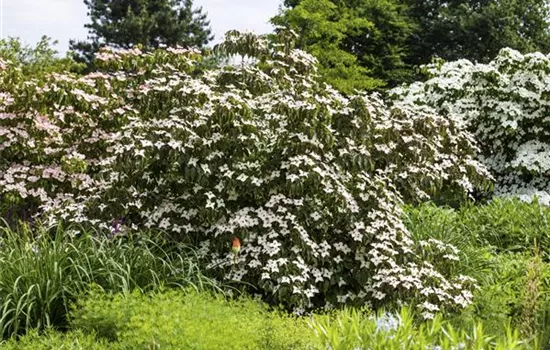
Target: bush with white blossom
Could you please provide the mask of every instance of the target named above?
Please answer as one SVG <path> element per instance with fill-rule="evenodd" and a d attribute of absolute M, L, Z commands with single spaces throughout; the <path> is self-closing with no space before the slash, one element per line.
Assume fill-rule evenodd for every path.
<path fill-rule="evenodd" d="M 471 302 L 474 280 L 465 276 L 454 276 L 451 269 L 457 258 L 455 248 L 436 240 L 415 244 L 401 221 L 401 202 L 426 199 L 443 187 L 464 196 L 487 179 L 487 171 L 473 158 L 476 151 L 472 136 L 453 120 L 403 104 L 390 108 L 377 96 L 360 95 L 345 97 L 317 79 L 315 58 L 306 53 L 292 48 L 293 34 L 283 32 L 271 41 L 254 35 L 230 32 L 219 49 L 227 54 L 248 57 L 242 63 L 209 70 L 202 70 L 200 53 L 193 50 L 174 48 L 145 53 L 138 50 L 104 51 L 97 58 L 100 71 L 82 77 L 56 73 L 41 81 L 12 80 L 9 65 L 0 74 L 4 88 L 0 118 L 0 201 L 35 207 L 42 220 L 84 224 L 115 230 L 162 229 L 170 234 L 193 241 L 220 279 L 248 282 L 267 299 L 297 309 L 367 303 L 375 307 L 392 300 L 414 298 L 427 318 L 442 308 L 464 307 Z M 238 237 L 242 247 L 238 256 L 232 256 L 230 245 Z"/>
<path fill-rule="evenodd" d="M 539 53 L 522 54 L 512 49 L 503 49 L 493 61 L 487 64 L 475 64 L 466 60 L 430 65 L 426 67 L 431 77 L 425 82 L 417 82 L 408 87 L 398 88 L 392 91 L 394 99 L 430 109 L 453 120 L 462 120 L 476 137 L 481 149 L 479 158 L 495 176 L 495 195 L 513 195 L 529 201 L 536 195 L 541 203 L 550 204 L 550 95 L 548 91 L 550 80 L 550 56 Z"/>

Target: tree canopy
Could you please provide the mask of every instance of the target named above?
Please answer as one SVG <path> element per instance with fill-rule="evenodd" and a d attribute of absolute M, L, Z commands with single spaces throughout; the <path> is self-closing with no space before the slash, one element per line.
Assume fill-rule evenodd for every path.
<path fill-rule="evenodd" d="M 550 47 L 550 38 L 548 28 L 549 9 L 547 0 L 428 0 L 404 0 L 410 9 L 410 16 L 418 26 L 410 41 L 410 54 L 407 61 L 412 64 L 425 64 L 430 63 L 432 57 L 436 56 L 448 61 L 464 58 L 473 61 L 486 63 L 494 58 L 502 48 L 509 47 L 524 52 L 542 51 L 546 52 Z"/>
<path fill-rule="evenodd" d="M 0 40 L 0 56 L 5 61 L 9 61 L 11 65 L 18 66 L 17 74 L 23 77 L 31 77 L 39 76 L 53 72 L 68 71 L 78 71 L 84 67 L 74 61 L 70 54 L 64 57 L 60 57 L 58 51 L 53 47 L 58 43 L 47 36 L 43 36 L 34 46 L 26 45 L 18 38 L 9 38 Z"/>
<path fill-rule="evenodd" d="M 355 89 L 375 89 L 388 85 L 393 85 L 404 80 L 411 74 L 404 61 L 407 54 L 406 43 L 413 31 L 414 25 L 406 14 L 406 7 L 397 0 L 301 0 L 286 0 L 285 5 L 290 7 L 271 20 L 274 24 L 292 29 L 298 33 L 300 38 L 297 45 L 317 57 L 321 65 L 320 72 L 326 81 L 348 94 Z"/>
<path fill-rule="evenodd" d="M 205 45 L 213 38 L 206 15 L 201 8 L 193 8 L 193 0 L 83 0 L 87 7 L 91 22 L 84 26 L 89 29 L 89 41 L 71 41 L 71 49 L 79 52 L 82 58 L 90 62 L 93 55 L 103 45 L 107 45 L 120 48 L 129 48 L 139 45 L 146 47 L 157 48 L 161 46 L 176 46 L 174 45 L 201 47 Z"/>
<path fill-rule="evenodd" d="M 396 86 L 404 82 L 410 82 L 415 75 L 414 71 L 419 65 L 430 64 L 435 56 L 446 60 L 467 59 L 480 62 L 488 62 L 497 55 L 500 49 L 508 47 L 525 52 L 540 51 L 547 52 L 550 47 L 548 24 L 549 12 L 546 0 L 380 0 L 285 0 L 282 12 L 271 20 L 275 24 L 292 29 L 300 35 L 298 46 L 316 56 L 321 64 L 321 73 L 327 81 L 342 91 L 348 93 L 354 89 L 377 89 Z"/>

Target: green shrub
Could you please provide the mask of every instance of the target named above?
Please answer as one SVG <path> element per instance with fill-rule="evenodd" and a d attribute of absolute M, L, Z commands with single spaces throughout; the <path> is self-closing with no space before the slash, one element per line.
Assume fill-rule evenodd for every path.
<path fill-rule="evenodd" d="M 534 316 L 540 325 L 539 332 L 544 330 L 545 319 L 545 311 L 550 305 L 550 265 L 546 263 L 541 263 L 539 277 L 537 300 L 532 300 L 532 296 L 527 295 L 525 290 L 528 279 L 529 266 L 533 260 L 529 253 L 522 254 L 508 253 L 492 257 L 493 269 L 487 272 L 485 282 L 480 285 L 480 289 L 475 292 L 473 304 L 463 312 L 455 315 L 450 316 L 460 323 L 465 320 L 469 322 L 474 319 L 483 321 L 486 329 L 498 334 L 502 323 L 509 322 L 517 328 L 521 328 L 521 317 L 525 312 L 524 307 L 530 303 L 535 302 L 539 305 L 539 310 Z"/>
<path fill-rule="evenodd" d="M 531 251 L 535 244 L 540 246 L 542 255 L 548 260 L 550 249 L 550 228 L 548 224 L 550 219 L 550 208 L 537 203 L 527 203 L 516 200 L 494 200 L 486 205 L 480 206 L 469 205 L 459 211 L 460 220 L 463 226 L 474 234 L 480 246 L 487 245 L 495 247 L 497 251 L 518 252 Z"/>
<path fill-rule="evenodd" d="M 44 35 L 34 47 L 29 45 L 25 45 L 19 38 L 10 37 L 6 39 L 0 39 L 0 56 L 2 60 L 7 61 L 16 67 L 17 71 L 13 72 L 21 79 L 28 79 L 31 77 L 41 77 L 53 73 L 57 73 L 69 71 L 79 71 L 83 70 L 85 66 L 76 62 L 69 52 L 65 57 L 61 57 L 55 47 L 59 43 Z"/>
<path fill-rule="evenodd" d="M 83 232 L 82 236 L 72 238 L 59 229 L 52 237 L 44 228 L 33 233 L 24 226 L 20 231 L 16 232 L 0 228 L 0 334 L 7 336 L 20 334 L 31 328 L 42 328 L 50 326 L 63 327 L 66 323 L 66 316 L 69 310 L 69 305 L 81 294 L 89 290 L 91 283 L 106 291 L 155 290 L 162 286 L 195 286 L 198 290 L 211 281 L 203 277 L 193 258 L 192 251 L 181 246 L 169 250 L 152 240 L 139 237 L 134 239 L 122 238 L 111 240 L 97 239 Z"/>
<path fill-rule="evenodd" d="M 465 276 L 447 275 L 417 256 L 407 231 L 403 229 L 399 206 L 402 200 L 415 201 L 426 198 L 444 186 L 461 199 L 475 187 L 486 185 L 486 171 L 473 157 L 477 148 L 470 134 L 454 121 L 402 105 L 390 109 L 378 95 L 343 96 L 319 79 L 316 59 L 303 51 L 294 49 L 295 36 L 283 30 L 270 40 L 248 33 L 230 32 L 219 48 L 225 54 L 252 58 L 241 65 L 226 65 L 202 72 L 200 53 L 192 49 L 170 48 L 144 52 L 137 48 L 125 50 L 101 50 L 96 61 L 99 71 L 83 76 L 71 74 L 51 74 L 39 79 L 13 80 L 13 63 L 7 62 L 0 67 L 0 81 L 6 92 L 0 95 L 0 215 L 24 218 L 39 213 L 53 225 L 59 220 L 108 229 L 113 221 L 125 219 L 125 226 L 140 229 L 159 228 L 202 245 L 200 252 L 220 280 L 244 281 L 275 303 L 298 309 L 369 303 L 378 305 L 400 298 L 421 298 L 437 308 L 458 308 L 469 304 L 473 281 Z M 234 260 L 229 245 L 236 236 L 243 242 L 239 257 Z"/>
<path fill-rule="evenodd" d="M 0 345 L 1 350 L 87 350 L 109 350 L 113 348 L 104 341 L 98 339 L 92 334 L 84 334 L 78 331 L 67 333 L 62 333 L 49 330 L 43 333 L 34 330 L 19 339 L 12 339 Z"/>
<path fill-rule="evenodd" d="M 160 294 L 145 294 L 139 293 L 108 295 L 94 292 L 87 298 L 80 300 L 72 314 L 72 327 L 96 334 L 113 342 L 113 348 L 132 349 L 260 349 L 306 349 L 312 342 L 312 335 L 304 320 L 277 312 L 268 312 L 265 304 L 249 299 L 241 299 L 229 301 L 218 295 L 213 295 L 191 291 L 179 292 L 172 291 Z"/>

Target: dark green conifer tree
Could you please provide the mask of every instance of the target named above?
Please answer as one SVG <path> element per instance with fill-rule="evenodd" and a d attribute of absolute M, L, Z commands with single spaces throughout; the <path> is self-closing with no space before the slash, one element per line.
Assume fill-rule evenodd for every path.
<path fill-rule="evenodd" d="M 213 38 L 206 15 L 201 8 L 193 8 L 193 0 L 84 0 L 91 22 L 85 25 L 89 32 L 88 41 L 71 41 L 71 49 L 78 53 L 81 59 L 90 62 L 95 52 L 103 45 L 107 45 L 119 48 L 128 48 L 138 45 L 148 48 L 156 48 L 162 45 L 174 46 L 175 45 L 201 47 L 205 45 Z"/>

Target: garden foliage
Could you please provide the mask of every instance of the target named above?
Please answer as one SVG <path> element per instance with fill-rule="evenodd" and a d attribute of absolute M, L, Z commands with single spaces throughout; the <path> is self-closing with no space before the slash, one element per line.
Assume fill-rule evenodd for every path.
<path fill-rule="evenodd" d="M 200 275 L 192 255 L 183 255 L 180 246 L 170 250 L 152 241 L 135 237 L 131 241 L 121 236 L 114 241 L 93 239 L 89 236 L 70 239 L 59 231 L 55 239 L 48 238 L 47 231 L 3 232 L 0 253 L 0 297 L 2 301 L 4 336 L 28 334 L 19 341 L 13 340 L 1 346 L 7 349 L 97 349 L 137 348 L 137 344 L 159 345 L 163 348 L 176 348 L 192 343 L 201 348 L 220 346 L 229 342 L 237 347 L 266 348 L 338 348 L 347 349 L 353 345 L 383 349 L 400 348 L 400 344 L 423 349 L 428 344 L 450 350 L 463 343 L 466 349 L 478 347 L 489 349 L 497 348 L 544 349 L 549 344 L 550 284 L 550 267 L 547 256 L 531 256 L 528 252 L 536 241 L 544 252 L 547 242 L 543 226 L 550 209 L 537 205 L 508 200 L 498 200 L 483 206 L 465 206 L 459 210 L 440 208 L 430 205 L 406 208 L 404 221 L 414 241 L 437 239 L 460 248 L 459 261 L 451 265 L 428 254 L 422 256 L 440 269 L 449 268 L 447 272 L 471 275 L 477 279 L 479 288 L 475 291 L 472 305 L 456 313 L 442 313 L 432 322 L 418 322 L 415 310 L 388 306 L 385 314 L 380 310 L 376 315 L 367 308 L 357 309 L 352 308 L 300 318 L 287 317 L 277 312 L 268 312 L 266 307 L 241 297 L 226 301 L 224 297 L 210 294 L 180 293 L 171 291 L 163 295 L 134 293 L 130 295 L 110 294 L 119 291 L 126 293 L 135 288 L 154 291 L 160 288 L 184 285 L 214 287 Z M 67 334 L 54 332 L 38 333 L 31 328 L 46 326 L 70 330 Z M 68 323 L 66 316 L 69 304 L 76 300 L 73 317 Z M 526 238 L 519 239 L 523 229 Z"/>
<path fill-rule="evenodd" d="M 412 75 L 412 69 L 404 63 L 408 53 L 407 41 L 415 27 L 412 19 L 408 17 L 406 6 L 400 0 L 346 0 L 342 1 L 326 0 L 285 0 L 284 4 L 289 8 L 282 8 L 279 14 L 270 20 L 273 24 L 296 31 L 299 36 L 296 46 L 315 56 L 320 64 L 319 72 L 323 79 L 341 92 L 352 94 L 357 90 L 378 90 L 388 86 L 392 87 L 409 79 Z"/>
<path fill-rule="evenodd" d="M 310 331 L 306 319 L 275 311 L 268 311 L 267 305 L 255 300 L 243 297 L 229 301 L 222 295 L 204 293 L 173 291 L 164 293 L 144 294 L 138 292 L 134 293 L 110 295 L 94 292 L 79 301 L 72 313 L 71 328 L 98 335 L 98 339 L 108 339 L 113 349 L 210 349 L 214 350 L 219 349 L 311 349 L 315 341 L 314 336 Z"/>
<path fill-rule="evenodd" d="M 479 288 L 475 291 L 473 304 L 462 312 L 447 316 L 459 323 L 465 320 L 483 320 L 484 330 L 497 334 L 502 331 L 502 324 L 508 322 L 515 328 L 521 330 L 522 337 L 538 337 L 541 344 L 548 346 L 550 337 L 550 288 L 549 237 L 548 220 L 550 216 L 550 208 L 538 203 L 527 203 L 514 199 L 496 199 L 485 205 L 468 205 L 455 209 L 437 207 L 431 204 L 424 204 L 417 207 L 408 206 L 405 210 L 405 224 L 412 234 L 413 240 L 418 240 L 434 238 L 458 247 L 460 263 L 454 267 L 456 273 L 467 274 L 477 279 Z"/>
<path fill-rule="evenodd" d="M 449 274 L 450 269 L 439 270 L 423 258 L 427 255 L 451 265 L 457 260 L 455 248 L 434 239 L 415 243 L 401 221 L 401 202 L 425 200 L 442 188 L 456 196 L 465 196 L 486 179 L 486 170 L 472 157 L 477 150 L 472 137 L 456 120 L 425 112 L 404 103 L 390 108 L 375 94 L 345 97 L 319 80 L 315 58 L 293 47 L 294 33 L 282 31 L 272 43 L 251 34 L 229 33 L 218 51 L 243 58 L 242 64 L 229 65 L 206 71 L 199 70 L 201 58 L 198 51 L 176 48 L 144 53 L 137 49 L 100 52 L 96 61 L 101 70 L 82 77 L 55 73 L 42 80 L 20 80 L 6 61 L 0 75 L 5 91 L 1 96 L 0 133 L 0 192 L 4 212 L 11 216 L 40 215 L 41 220 L 94 225 L 118 233 L 141 228 L 160 229 L 198 244 L 202 255 L 221 279 L 248 282 L 269 300 L 295 308 L 330 307 L 346 303 L 377 305 L 400 298 L 414 297 L 427 318 L 442 306 L 463 307 L 470 303 L 473 279 Z M 236 236 L 243 244 L 238 256 L 232 256 L 230 245 Z"/>
<path fill-rule="evenodd" d="M 178 349 L 306 349 L 333 350 L 364 349 L 408 349 L 415 350 L 496 349 L 500 350 L 523 349 L 533 349 L 533 342 L 521 339 L 519 333 L 504 323 L 500 323 L 502 333 L 493 333 L 485 329 L 481 322 L 469 323 L 464 327 L 457 327 L 438 315 L 432 320 L 419 323 L 412 311 L 405 307 L 394 313 L 386 312 L 373 313 L 367 310 L 340 310 L 325 314 L 314 314 L 308 317 L 295 317 L 276 311 L 269 311 L 266 305 L 252 299 L 243 297 L 229 301 L 219 295 L 191 292 L 172 291 L 163 293 L 130 293 L 113 295 L 94 292 L 80 300 L 72 313 L 70 332 L 63 333 L 50 330 L 41 335 L 32 332 L 18 340 L 13 339 L 1 345 L 3 349 L 31 350 L 40 349 Z"/>
<path fill-rule="evenodd" d="M 140 290 L 145 291 L 157 290 L 161 288 L 191 286 L 198 290 L 207 287 L 214 289 L 216 285 L 202 275 L 192 251 L 181 245 L 166 247 L 162 244 L 147 238 L 120 238 L 115 240 L 97 239 L 88 234 L 74 238 L 67 236 L 61 229 L 54 233 L 42 230 L 32 232 L 27 229 L 15 231 L 0 228 L 0 337 L 9 337 L 23 334 L 32 328 L 42 329 L 48 327 L 62 328 L 67 326 L 67 314 L 72 303 L 93 285 L 99 289 L 111 292 Z"/>
<path fill-rule="evenodd" d="M 27 78 L 32 77 L 40 77 L 53 72 L 72 71 L 76 72 L 80 71 L 85 67 L 75 62 L 70 53 L 63 58 L 55 48 L 58 42 L 46 36 L 44 36 L 33 46 L 24 44 L 19 38 L 14 38 L 0 39 L 0 56 L 3 60 L 10 61 L 12 66 L 15 65 L 17 73 Z"/>
<path fill-rule="evenodd" d="M 498 350 L 531 349 L 531 342 L 522 340 L 518 332 L 505 323 L 500 323 L 503 335 L 496 336 L 484 329 L 482 322 L 472 323 L 463 328 L 456 327 L 438 315 L 428 322 L 415 322 L 414 316 L 408 308 L 402 308 L 399 312 L 395 313 L 380 312 L 374 315 L 353 310 L 346 310 L 331 316 L 316 316 L 310 323 L 318 341 L 324 345 L 317 348 L 324 349 L 344 350 L 351 349 L 396 350 L 400 349 L 417 350 L 429 349 L 434 350 L 454 350 L 465 349 L 478 350 L 491 349 Z"/>
<path fill-rule="evenodd" d="M 424 82 L 417 82 L 408 87 L 393 90 L 393 94 L 396 99 L 431 109 L 450 118 L 463 120 L 476 137 L 481 149 L 480 158 L 496 179 L 495 191 L 497 195 L 516 195 L 523 199 L 530 200 L 537 195 L 542 203 L 550 204 L 550 131 L 548 83 L 550 79 L 550 56 L 539 53 L 523 54 L 510 49 L 503 49 L 495 59 L 487 64 L 475 64 L 465 60 L 426 66 L 432 78 Z"/>
<path fill-rule="evenodd" d="M 164 45 L 171 46 L 180 45 L 202 47 L 214 38 L 206 14 L 201 7 L 196 8 L 192 0 L 88 0 L 84 0 L 91 21 L 83 26 L 88 30 L 88 41 L 81 41 L 71 40 L 70 45 L 72 50 L 78 53 L 78 59 L 90 64 L 94 57 L 101 47 L 106 46 L 128 49 L 139 46 L 150 48 L 157 48 Z"/>

